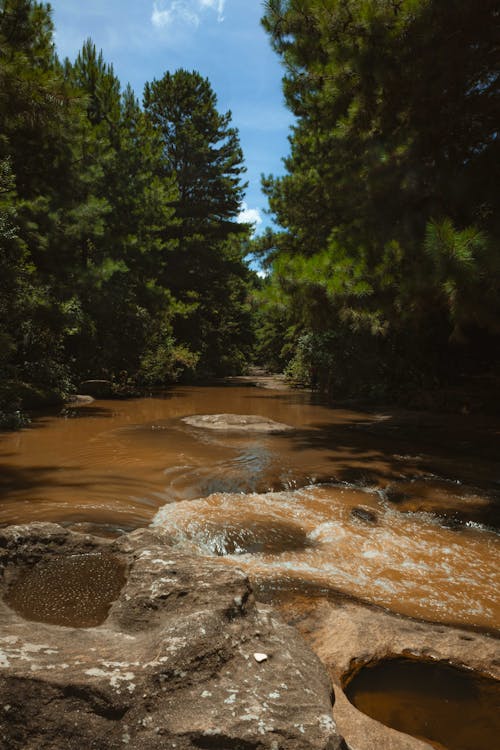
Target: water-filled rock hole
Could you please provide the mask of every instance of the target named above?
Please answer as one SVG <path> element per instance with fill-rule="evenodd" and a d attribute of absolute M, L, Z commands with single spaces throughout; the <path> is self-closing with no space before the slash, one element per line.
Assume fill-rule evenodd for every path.
<path fill-rule="evenodd" d="M 497 745 L 500 734 L 500 681 L 441 662 L 418 661 L 400 658 L 381 661 L 364 667 L 352 677 L 345 680 L 344 690 L 351 703 L 362 712 L 387 726 L 426 741 L 436 748 L 451 750 L 490 750 Z"/>
<path fill-rule="evenodd" d="M 10 586 L 4 598 L 5 603 L 25 619 L 62 626 L 83 628 L 94 627 L 103 623 L 106 619 L 112 603 L 117 599 L 126 580 L 126 565 L 111 553 L 96 551 L 96 552 L 77 554 L 63 554 L 42 560 L 35 564 L 21 570 Z"/>

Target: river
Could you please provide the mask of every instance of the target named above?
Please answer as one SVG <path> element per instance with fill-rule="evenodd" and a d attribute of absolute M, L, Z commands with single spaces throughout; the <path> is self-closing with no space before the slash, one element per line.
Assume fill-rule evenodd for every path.
<path fill-rule="evenodd" d="M 0 433 L 0 525 L 50 520 L 80 530 L 111 536 L 152 523 L 166 530 L 175 544 L 197 554 L 219 556 L 221 564 L 239 566 L 249 573 L 261 598 L 278 603 L 288 596 L 347 596 L 413 617 L 495 632 L 500 624 L 500 519 L 500 424 L 492 418 L 461 414 L 445 415 L 391 410 L 366 411 L 331 408 L 321 403 L 313 394 L 235 385 L 215 387 L 177 387 L 153 397 L 122 401 L 102 401 L 65 408 L 62 412 L 35 417 L 30 427 L 15 433 Z M 277 433 L 207 429 L 182 421 L 187 416 L 221 414 L 258 415 L 293 427 Z"/>

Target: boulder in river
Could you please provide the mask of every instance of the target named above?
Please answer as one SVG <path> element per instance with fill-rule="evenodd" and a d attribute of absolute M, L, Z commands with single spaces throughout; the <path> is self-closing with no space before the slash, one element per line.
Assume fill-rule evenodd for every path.
<path fill-rule="evenodd" d="M 257 433 L 275 433 L 286 432 L 294 429 L 292 426 L 272 420 L 263 416 L 255 415 L 227 414 L 209 414 L 207 415 L 195 415 L 184 417 L 182 421 L 194 427 L 212 430 L 227 431 L 237 431 Z"/>
<path fill-rule="evenodd" d="M 182 555 L 170 548 L 162 531 L 140 530 L 111 541 L 69 531 L 55 524 L 35 524 L 0 529 L 0 746 L 14 750 L 117 750 L 125 747 L 134 750 L 336 750 L 346 747 L 332 720 L 332 686 L 320 662 L 295 629 L 288 626 L 270 609 L 256 604 L 247 576 L 236 569 L 228 569 L 212 560 Z M 95 621 L 87 619 L 91 608 L 94 615 L 93 588 L 103 604 Z M 58 570 L 68 589 L 49 584 Z M 259 661 L 254 654 L 265 654 L 267 658 Z"/>

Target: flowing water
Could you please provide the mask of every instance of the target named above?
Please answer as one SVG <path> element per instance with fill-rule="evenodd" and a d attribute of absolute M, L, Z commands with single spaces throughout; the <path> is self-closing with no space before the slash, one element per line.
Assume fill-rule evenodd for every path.
<path fill-rule="evenodd" d="M 353 596 L 406 615 L 494 631 L 500 624 L 499 577 L 500 425 L 493 420 L 460 414 L 444 416 L 390 411 L 366 412 L 325 407 L 310 394 L 239 386 L 206 388 L 180 387 L 154 397 L 127 401 L 101 401 L 65 409 L 62 413 L 35 418 L 31 426 L 17 433 L 0 434 L 0 525 L 50 520 L 79 529 L 112 536 L 151 523 L 165 529 L 180 547 L 220 558 L 221 564 L 242 566 L 253 578 L 261 595 L 276 600 L 290 592 Z M 234 421 L 213 430 L 213 420 L 184 420 L 188 416 L 217 414 L 256 415 L 241 430 Z M 265 427 L 266 418 L 282 424 L 276 431 Z"/>

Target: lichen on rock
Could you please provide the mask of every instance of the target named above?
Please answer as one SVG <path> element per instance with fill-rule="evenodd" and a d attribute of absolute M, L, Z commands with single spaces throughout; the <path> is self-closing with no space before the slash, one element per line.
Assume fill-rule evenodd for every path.
<path fill-rule="evenodd" d="M 321 664 L 296 631 L 280 620 L 274 612 L 256 603 L 247 577 L 238 570 L 228 569 L 213 560 L 182 555 L 169 547 L 167 538 L 161 531 L 139 530 L 113 541 L 75 533 L 47 523 L 1 529 L 0 535 L 0 746 L 13 750 L 115 750 L 126 747 L 132 750 L 176 748 L 180 750 L 339 750 L 345 746 L 332 721 L 332 686 Z M 104 622 L 100 626 L 77 628 L 30 621 L 10 608 L 4 598 L 22 570 L 59 555 L 111 554 L 126 567 L 126 579 Z M 266 653 L 267 660 L 255 661 L 254 653 Z"/>

